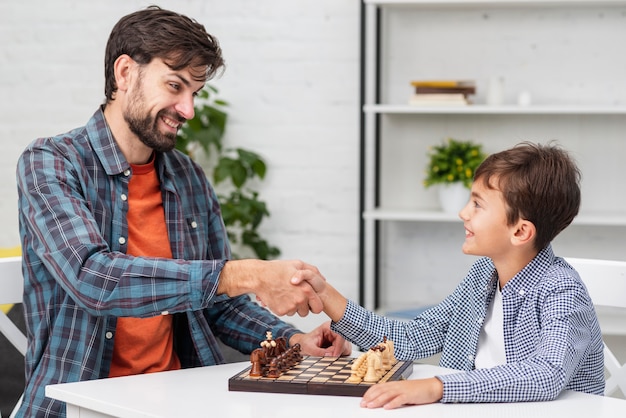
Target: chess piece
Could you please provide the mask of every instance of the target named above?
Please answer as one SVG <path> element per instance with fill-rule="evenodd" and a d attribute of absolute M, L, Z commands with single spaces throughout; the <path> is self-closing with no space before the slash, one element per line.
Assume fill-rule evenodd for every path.
<path fill-rule="evenodd" d="M 269 359 L 273 358 L 277 356 L 276 351 L 277 344 L 275 340 L 273 340 L 272 333 L 271 331 L 267 331 L 266 334 L 266 340 L 265 340 L 260 343 L 261 347 L 263 347 L 265 351 L 266 357 Z"/>
<path fill-rule="evenodd" d="M 360 383 L 363 379 L 367 370 L 367 353 L 364 353 L 354 360 L 351 366 L 351 375 L 347 381 L 351 383 Z"/>
<path fill-rule="evenodd" d="M 381 351 L 374 347 L 368 351 L 367 356 L 367 371 L 363 379 L 366 382 L 372 383 L 377 382 L 381 378 L 384 371 L 382 367 L 382 358 Z"/>
<path fill-rule="evenodd" d="M 252 364 L 249 375 L 253 377 L 261 377 L 263 373 L 263 368 L 265 361 L 265 354 L 263 348 L 258 348 L 253 350 L 250 356 L 250 360 Z"/>
<path fill-rule="evenodd" d="M 280 377 L 281 372 L 280 374 L 277 358 L 273 358 L 270 363 L 268 372 L 267 377 L 272 378 L 276 378 Z"/>

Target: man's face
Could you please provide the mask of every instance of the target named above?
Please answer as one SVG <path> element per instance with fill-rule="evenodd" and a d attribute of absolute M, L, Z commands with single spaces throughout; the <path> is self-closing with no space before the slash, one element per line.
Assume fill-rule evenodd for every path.
<path fill-rule="evenodd" d="M 196 93 L 204 86 L 203 82 L 195 81 L 188 69 L 177 71 L 171 69 L 160 59 L 155 59 L 150 63 L 144 66 L 138 66 L 136 76 L 128 95 L 128 101 L 123 113 L 124 118 L 130 130 L 139 138 L 142 143 L 158 152 L 166 152 L 172 150 L 175 146 L 178 129 L 183 125 L 186 120 L 193 118 L 194 114 L 193 103 Z"/>

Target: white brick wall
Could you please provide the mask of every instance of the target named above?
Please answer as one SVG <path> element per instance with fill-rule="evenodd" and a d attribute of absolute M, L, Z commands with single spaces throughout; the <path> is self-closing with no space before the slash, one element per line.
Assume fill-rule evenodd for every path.
<path fill-rule="evenodd" d="M 341 0 L 272 0 L 184 1 L 164 0 L 156 3 L 195 18 L 220 40 L 227 63 L 226 73 L 216 83 L 224 99 L 230 102 L 231 121 L 227 133 L 229 143 L 254 149 L 266 158 L 269 170 L 267 179 L 262 185 L 262 196 L 267 202 L 272 216 L 263 226 L 263 233 L 282 250 L 284 258 L 300 258 L 317 265 L 325 275 L 350 296 L 357 296 L 358 206 L 358 120 L 359 1 Z M 149 1 L 111 0 L 97 2 L 26 0 L 0 2 L 0 88 L 3 99 L 0 103 L 0 133 L 5 151 L 0 156 L 0 216 L 3 222 L 0 231 L 0 246 L 19 245 L 16 203 L 15 162 L 24 147 L 36 137 L 53 135 L 84 124 L 103 99 L 103 71 L 104 49 L 110 29 L 121 16 L 154 3 Z"/>

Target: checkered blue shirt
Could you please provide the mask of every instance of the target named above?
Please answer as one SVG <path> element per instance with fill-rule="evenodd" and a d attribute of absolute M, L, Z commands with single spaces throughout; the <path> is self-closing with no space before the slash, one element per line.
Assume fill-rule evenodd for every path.
<path fill-rule="evenodd" d="M 99 109 L 85 126 L 55 137 L 38 139 L 28 146 L 19 159 L 17 171 L 20 233 L 23 240 L 23 267 L 25 279 L 24 307 L 28 334 L 28 350 L 26 356 L 26 386 L 24 400 L 19 416 L 53 417 L 65 415 L 65 404 L 44 397 L 44 387 L 49 384 L 105 378 L 109 373 L 117 316 L 148 317 L 167 312 L 174 315 L 175 348 L 183 367 L 213 365 L 225 361 L 216 342 L 218 338 L 242 352 L 252 352 L 270 329 L 275 337 L 292 335 L 297 331 L 246 297 L 228 298 L 215 295 L 221 270 L 230 255 L 227 239 L 216 196 L 201 168 L 178 150 L 157 155 L 155 163 L 161 185 L 166 223 L 174 259 L 126 256 L 128 185 L 132 170 L 113 138 L 102 113 Z"/>
<path fill-rule="evenodd" d="M 408 322 L 393 320 L 371 313 L 350 300 L 343 318 L 339 322 L 331 324 L 332 329 L 364 349 L 368 349 L 386 336 L 394 342 L 396 357 L 402 360 L 414 360 L 441 353 L 440 366 L 465 371 L 439 377 L 445 386 L 442 402 L 510 402 L 552 400 L 563 390 L 568 389 L 602 395 L 604 388 L 603 343 L 593 304 L 577 272 L 561 258 L 554 255 L 550 245 L 542 251 L 502 289 L 504 339 L 507 364 L 487 369 L 475 369 L 474 363 L 480 331 L 497 284 L 497 274 L 491 259 L 483 258 L 475 262 L 466 277 L 447 299 Z"/>

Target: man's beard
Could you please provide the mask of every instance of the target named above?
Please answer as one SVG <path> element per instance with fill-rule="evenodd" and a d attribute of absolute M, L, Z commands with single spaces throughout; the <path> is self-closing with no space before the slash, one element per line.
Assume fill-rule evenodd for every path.
<path fill-rule="evenodd" d="M 149 113 L 142 117 L 140 114 L 143 107 L 143 95 L 139 91 L 136 97 L 131 101 L 128 109 L 124 114 L 124 118 L 128 125 L 130 130 L 147 146 L 158 152 L 166 152 L 170 151 L 175 147 L 177 134 L 171 132 L 163 133 L 158 130 L 157 123 L 161 116 L 165 115 L 169 118 L 184 123 L 185 119 L 176 114 L 171 114 L 164 110 L 159 111 L 154 119 Z"/>

